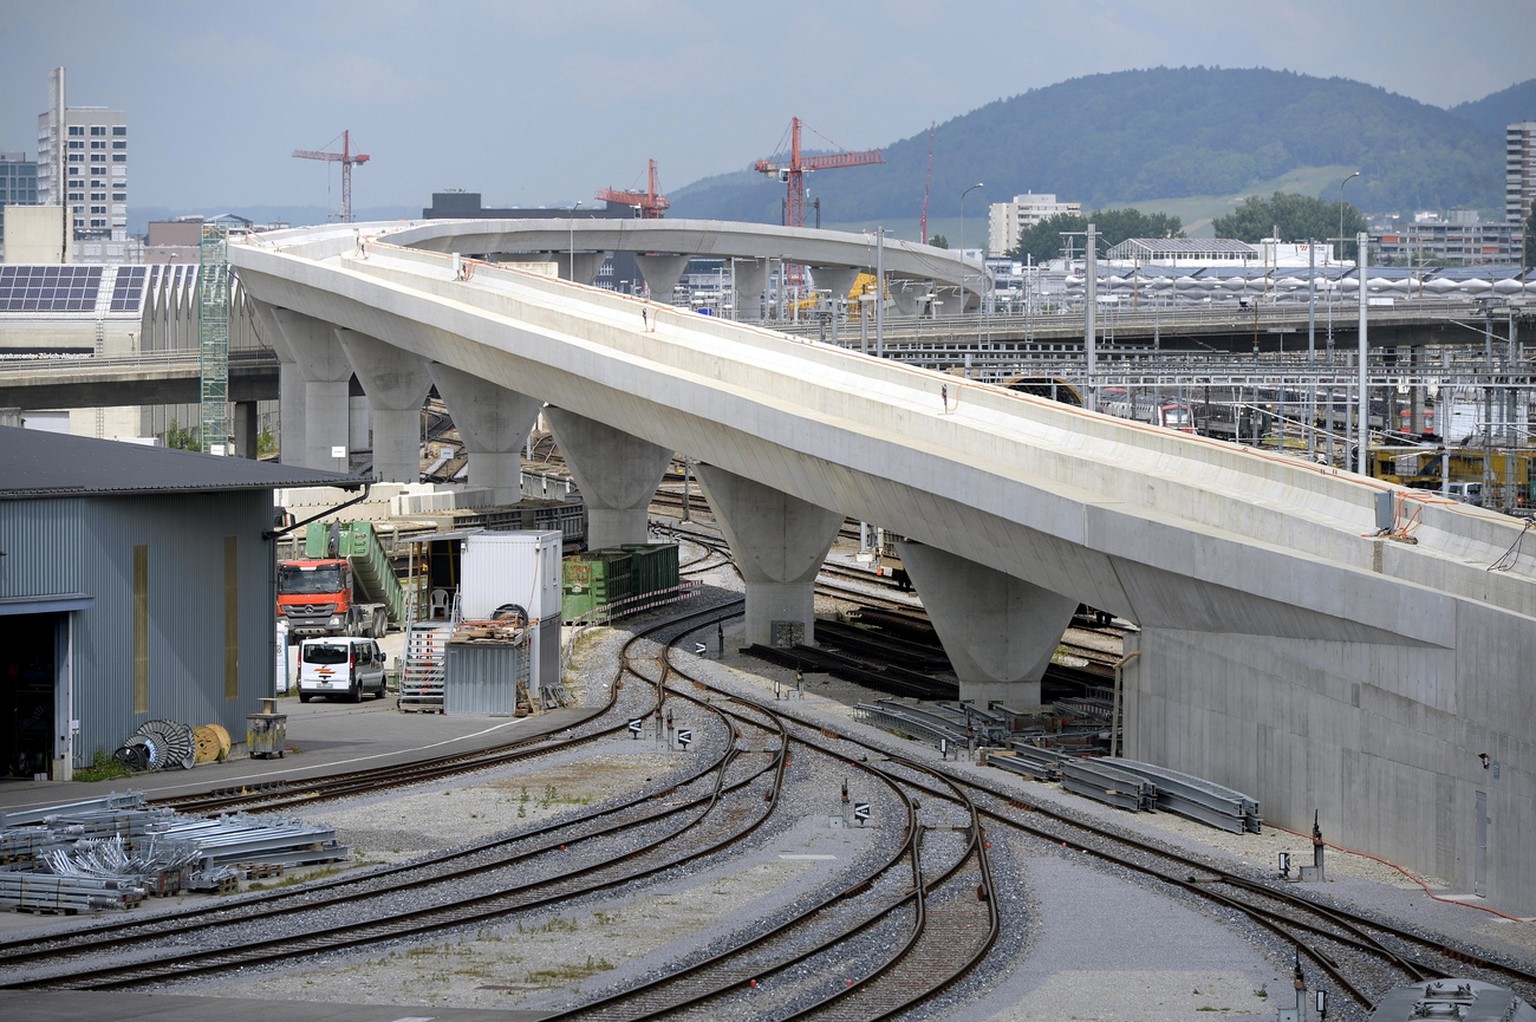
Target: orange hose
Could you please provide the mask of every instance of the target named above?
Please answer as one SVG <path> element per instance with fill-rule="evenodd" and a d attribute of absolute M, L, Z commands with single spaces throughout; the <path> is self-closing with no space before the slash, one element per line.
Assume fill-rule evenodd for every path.
<path fill-rule="evenodd" d="M 1324 840 L 1324 846 L 1346 854 L 1354 855 L 1369 859 L 1396 870 L 1421 887 L 1426 895 L 1434 900 L 1449 904 L 1477 909 L 1510 921 L 1521 922 L 1529 922 L 1526 919 L 1508 914 L 1490 907 L 1438 896 L 1431 891 L 1426 882 L 1404 867 L 1378 856 L 1343 847 Z M 1311 841 L 1311 834 L 1298 831 L 1267 821 L 1264 825 Z"/>

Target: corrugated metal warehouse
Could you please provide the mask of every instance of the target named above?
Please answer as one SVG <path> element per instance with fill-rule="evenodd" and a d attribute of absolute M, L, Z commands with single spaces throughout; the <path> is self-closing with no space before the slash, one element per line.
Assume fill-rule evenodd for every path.
<path fill-rule="evenodd" d="M 245 717 L 274 692 L 273 497 L 275 488 L 319 486 L 361 487 L 358 478 L 296 467 L 0 426 L 0 776 L 68 778 L 100 753 L 110 754 L 145 721 L 166 718 L 192 725 L 221 724 L 233 736 L 245 735 Z"/>

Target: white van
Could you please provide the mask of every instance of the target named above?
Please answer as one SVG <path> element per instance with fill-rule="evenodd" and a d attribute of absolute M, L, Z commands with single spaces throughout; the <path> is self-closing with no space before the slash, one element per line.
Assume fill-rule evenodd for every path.
<path fill-rule="evenodd" d="M 1483 505 L 1482 488 L 1482 482 L 1457 482 L 1448 484 L 1447 493 L 1452 499 L 1481 507 Z"/>
<path fill-rule="evenodd" d="M 306 703 L 315 695 L 359 701 L 364 691 L 372 691 L 381 699 L 386 693 L 386 656 L 372 637 L 336 636 L 306 639 L 301 643 L 298 688 L 300 700 Z"/>

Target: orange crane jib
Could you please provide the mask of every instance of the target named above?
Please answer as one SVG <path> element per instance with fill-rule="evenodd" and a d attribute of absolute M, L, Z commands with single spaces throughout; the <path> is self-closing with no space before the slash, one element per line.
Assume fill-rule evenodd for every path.
<path fill-rule="evenodd" d="M 636 207 L 642 219 L 660 219 L 671 204 L 667 198 L 659 194 L 656 167 L 656 161 L 651 159 L 648 168 L 648 187 L 646 192 L 626 191 L 611 189 L 602 189 L 596 192 L 595 197 L 600 200 Z"/>
<path fill-rule="evenodd" d="M 341 153 L 310 150 L 294 150 L 292 157 L 342 163 L 342 191 L 341 218 L 342 222 L 352 222 L 351 185 L 351 171 L 353 166 L 369 162 L 370 155 L 352 152 L 350 146 L 350 130 L 343 130 L 343 149 Z"/>
<path fill-rule="evenodd" d="M 785 164 L 768 159 L 757 161 L 753 169 L 760 173 L 777 177 L 786 182 L 787 188 L 784 222 L 786 226 L 803 228 L 804 174 L 811 171 L 884 163 L 881 151 L 843 152 L 801 157 L 801 120 L 792 117 L 790 161 Z"/>

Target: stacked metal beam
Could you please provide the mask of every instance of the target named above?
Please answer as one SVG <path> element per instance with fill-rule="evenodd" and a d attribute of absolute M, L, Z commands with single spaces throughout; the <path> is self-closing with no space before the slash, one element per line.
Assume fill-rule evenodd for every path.
<path fill-rule="evenodd" d="M 1198 777 L 1152 764 L 1116 758 L 1110 761 L 1119 770 L 1146 778 L 1157 786 L 1157 809 L 1175 813 L 1235 833 L 1260 833 L 1262 821 L 1258 801 L 1240 792 Z"/>
<path fill-rule="evenodd" d="M 1157 788 L 1155 784 L 1129 772 L 1116 769 L 1105 759 L 1068 757 L 1061 763 L 1061 781 L 1063 788 L 1132 812 L 1154 810 Z"/>
<path fill-rule="evenodd" d="M 237 873 L 270 872 L 278 868 L 344 860 L 350 849 L 337 843 L 334 828 L 290 819 L 267 819 L 241 814 L 209 819 L 181 816 L 171 810 L 144 808 L 142 794 L 130 794 L 0 817 L 0 856 L 8 865 L 0 871 L 0 907 L 45 911 L 73 911 L 131 907 L 149 894 L 169 894 L 185 888 L 208 889 L 224 887 Z"/>

